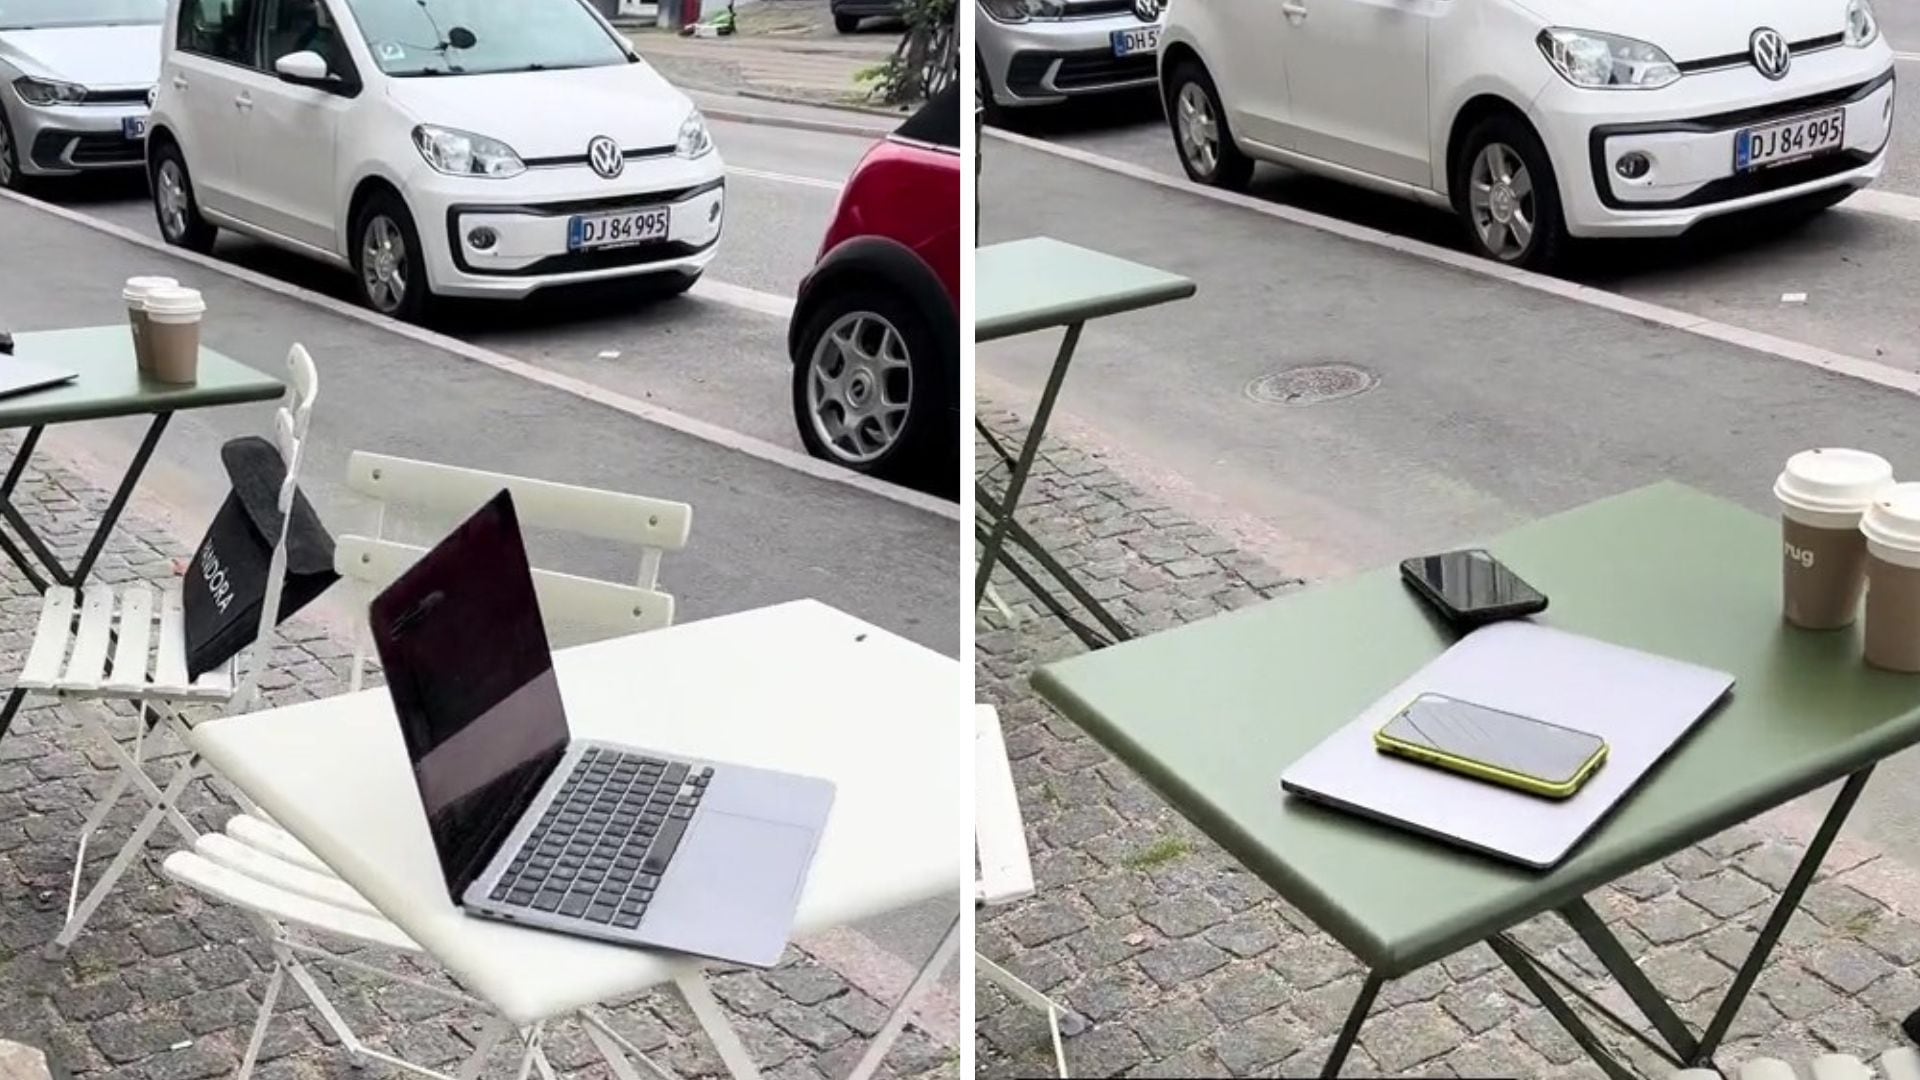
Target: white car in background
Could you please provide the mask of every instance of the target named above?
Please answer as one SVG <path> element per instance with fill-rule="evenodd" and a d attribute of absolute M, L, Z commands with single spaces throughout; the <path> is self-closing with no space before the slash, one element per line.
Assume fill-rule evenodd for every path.
<path fill-rule="evenodd" d="M 724 216 L 724 165 L 694 104 L 652 70 L 585 0 L 173 0 L 149 138 L 148 162 L 157 219 L 167 242 L 206 252 L 224 227 L 351 270 L 363 302 L 382 313 L 419 320 L 435 296 L 517 299 L 548 287 L 643 276 L 660 295 L 689 289 L 715 254 Z"/>
<path fill-rule="evenodd" d="M 1062 103 L 1070 99 L 1152 87 L 1155 80 L 1155 55 L 1167 0 L 975 0 L 976 106 L 991 116 L 1001 109 Z"/>
<path fill-rule="evenodd" d="M 144 138 L 149 96 L 159 67 L 160 27 L 167 0 L 0 0 L 0 188 L 18 189 L 35 178 L 104 170 L 138 169 L 144 161 Z"/>
<path fill-rule="evenodd" d="M 1452 209 L 1462 219 L 1474 250 L 1508 264 L 1552 267 L 1571 237 L 1677 235 L 1707 217 L 1783 202 L 1831 205 L 1879 177 L 1892 128 L 1895 59 L 1866 0 L 1203 0 L 1174 0 L 1160 51 L 1159 78 L 1178 153 L 1191 179 L 1231 188 L 1246 185 L 1256 159 L 1280 163 Z"/>

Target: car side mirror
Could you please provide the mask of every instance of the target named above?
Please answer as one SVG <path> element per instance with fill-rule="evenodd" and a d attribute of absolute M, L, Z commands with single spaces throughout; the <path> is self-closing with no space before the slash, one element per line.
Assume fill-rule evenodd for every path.
<path fill-rule="evenodd" d="M 282 80 L 290 83 L 308 85 L 324 85 L 328 83 L 330 73 L 326 60 L 314 51 L 302 51 L 283 56 L 275 62 L 275 71 Z"/>

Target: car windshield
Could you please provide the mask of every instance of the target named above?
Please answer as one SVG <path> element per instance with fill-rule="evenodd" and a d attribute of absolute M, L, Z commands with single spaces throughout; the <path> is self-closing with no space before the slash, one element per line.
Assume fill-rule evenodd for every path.
<path fill-rule="evenodd" d="M 628 62 L 628 55 L 581 0 L 349 0 L 376 64 L 390 76 L 460 75 L 605 66 Z"/>
<path fill-rule="evenodd" d="M 167 0 L 0 0 L 0 30 L 13 30 L 121 25 L 157 25 L 163 21 Z"/>

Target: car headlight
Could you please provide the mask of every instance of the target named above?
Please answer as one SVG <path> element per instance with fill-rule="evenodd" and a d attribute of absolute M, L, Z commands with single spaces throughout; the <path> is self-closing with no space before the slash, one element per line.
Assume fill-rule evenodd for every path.
<path fill-rule="evenodd" d="M 1540 49 L 1556 70 L 1573 85 L 1585 88 L 1618 89 L 1653 89 L 1671 84 L 1681 77 L 1679 69 L 1664 51 L 1650 43 L 1608 34 L 1560 28 L 1548 28 L 1536 38 Z"/>
<path fill-rule="evenodd" d="M 1846 15 L 1844 41 L 1847 46 L 1860 48 L 1870 45 L 1879 38 L 1880 32 L 1875 13 L 1870 0 L 1849 0 Z"/>
<path fill-rule="evenodd" d="M 30 105 L 43 106 L 80 103 L 86 99 L 87 91 L 84 86 L 62 82 L 24 77 L 15 80 L 13 85 L 21 98 Z"/>
<path fill-rule="evenodd" d="M 683 123 L 678 136 L 675 149 L 676 155 L 685 158 L 698 158 L 712 151 L 713 143 L 702 115 L 696 108 Z"/>
<path fill-rule="evenodd" d="M 980 6 L 990 17 L 1000 22 L 1015 23 L 1025 22 L 1031 19 L 1049 19 L 1058 18 L 1064 14 L 1065 8 L 1064 0 L 979 0 Z"/>
<path fill-rule="evenodd" d="M 428 164 L 436 170 L 450 175 L 495 178 L 508 178 L 522 174 L 526 167 L 515 151 L 504 142 L 476 134 L 429 125 L 420 125 L 412 131 L 415 144 Z"/>

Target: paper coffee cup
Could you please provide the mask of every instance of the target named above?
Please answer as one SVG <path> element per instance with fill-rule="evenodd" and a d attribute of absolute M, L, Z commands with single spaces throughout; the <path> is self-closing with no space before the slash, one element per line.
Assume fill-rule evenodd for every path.
<path fill-rule="evenodd" d="M 1902 672 L 1920 672 L 1920 483 L 1902 483 L 1891 488 L 1864 513 L 1860 529 L 1867 546 L 1870 585 L 1867 597 L 1865 627 L 1865 657 L 1874 666 Z"/>
<path fill-rule="evenodd" d="M 1773 488 L 1781 506 L 1783 543 L 1783 613 L 1789 623 L 1808 629 L 1836 629 L 1851 625 L 1857 617 L 1866 580 L 1866 541 L 1859 528 L 1865 510 L 1893 485 L 1893 468 L 1884 458 L 1863 451 L 1822 447 L 1792 455 Z"/>
<path fill-rule="evenodd" d="M 123 299 L 127 305 L 130 326 L 134 342 L 137 367 L 142 372 L 151 372 L 151 357 L 146 332 L 146 315 L 144 303 L 146 295 L 153 290 L 165 288 L 178 288 L 178 282 L 171 277 L 140 276 L 128 279 L 123 290 Z"/>
<path fill-rule="evenodd" d="M 163 383 L 190 384 L 196 382 L 202 318 L 206 309 L 202 295 L 195 289 L 175 287 L 154 289 L 145 294 L 144 302 L 153 378 Z"/>

